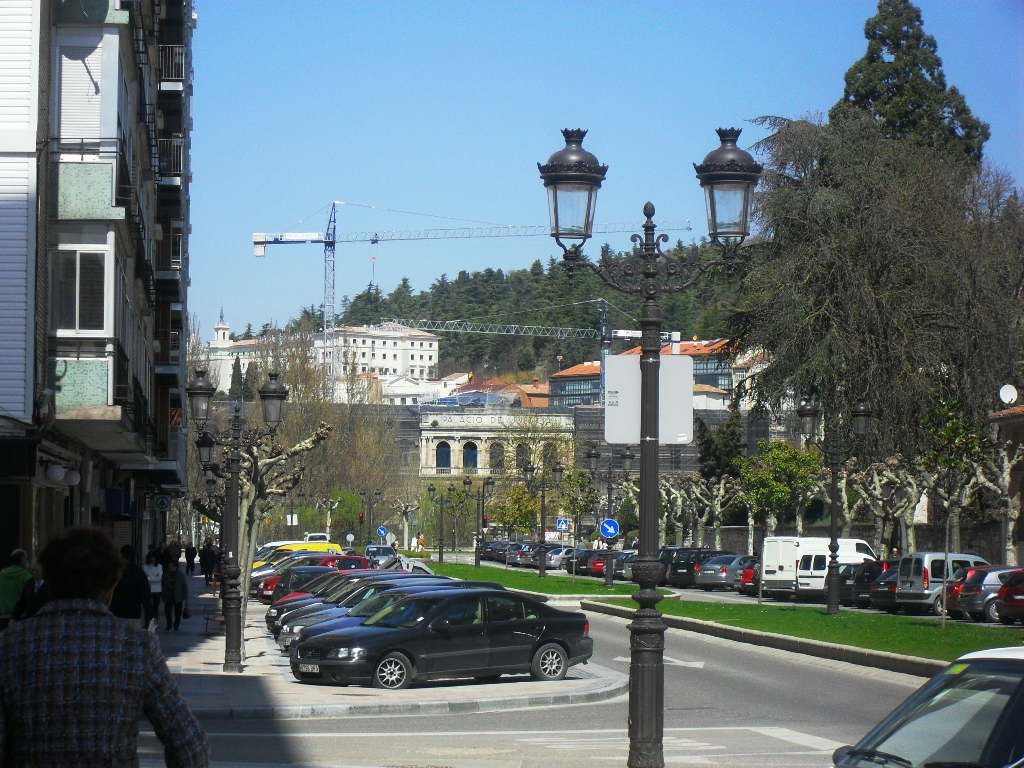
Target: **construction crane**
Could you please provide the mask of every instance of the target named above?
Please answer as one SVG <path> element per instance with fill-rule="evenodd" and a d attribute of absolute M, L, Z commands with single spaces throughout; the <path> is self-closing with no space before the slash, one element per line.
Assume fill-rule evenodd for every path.
<path fill-rule="evenodd" d="M 642 336 L 639 330 L 609 330 L 608 303 L 605 299 L 593 299 L 583 303 L 597 303 L 600 309 L 597 328 L 556 327 L 505 323 L 491 323 L 468 320 L 446 320 L 442 321 L 393 318 L 383 321 L 397 324 L 414 329 L 443 332 L 530 336 L 563 339 L 600 339 L 601 380 L 600 385 L 603 402 L 605 388 L 606 360 L 611 351 L 612 340 L 616 338 L 638 339 Z M 664 342 L 678 342 L 681 338 L 681 333 L 663 331 L 660 338 Z"/>

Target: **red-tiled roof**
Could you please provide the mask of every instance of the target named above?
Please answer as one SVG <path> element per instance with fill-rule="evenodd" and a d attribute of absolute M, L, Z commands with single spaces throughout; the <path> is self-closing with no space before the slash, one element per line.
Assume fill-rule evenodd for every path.
<path fill-rule="evenodd" d="M 672 342 L 661 347 L 661 355 L 686 355 L 695 356 L 726 353 L 730 339 L 715 339 L 713 340 L 700 340 L 676 342 Z M 641 355 L 642 347 L 638 346 L 621 353 L 625 355 Z"/>
<path fill-rule="evenodd" d="M 554 374 L 550 378 L 561 377 L 586 376 L 596 376 L 600 375 L 601 369 L 601 365 L 600 361 L 591 361 L 575 365 Z"/>
<path fill-rule="evenodd" d="M 995 421 L 1009 420 L 1013 419 L 1024 418 L 1024 405 L 1021 405 L 995 412 L 990 415 L 990 420 Z"/>

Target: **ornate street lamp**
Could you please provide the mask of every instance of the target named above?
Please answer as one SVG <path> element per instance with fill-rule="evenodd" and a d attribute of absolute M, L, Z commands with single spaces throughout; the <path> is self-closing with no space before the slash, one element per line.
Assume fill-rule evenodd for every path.
<path fill-rule="evenodd" d="M 643 235 L 632 235 L 632 241 L 639 246 L 639 256 L 623 263 L 606 256 L 599 264 L 590 263 L 581 253 L 582 244 L 590 237 L 597 194 L 608 168 L 580 146 L 586 131 L 562 131 L 567 145 L 538 167 L 548 193 L 552 236 L 563 250 L 565 267 L 570 276 L 581 267 L 589 268 L 611 287 L 626 294 L 639 294 L 643 300 L 641 316 L 641 414 L 639 499 L 640 549 L 632 570 L 639 589 L 634 597 L 641 606 L 629 627 L 631 652 L 629 706 L 629 768 L 659 768 L 663 766 L 664 650 L 665 623 L 655 607 L 660 598 L 656 588 L 665 568 L 658 558 L 658 426 L 661 311 L 660 294 L 684 291 L 696 284 L 706 270 L 732 257 L 748 232 L 750 204 L 762 167 L 736 145 L 739 129 L 719 130 L 721 145 L 694 167 L 708 202 L 709 235 L 723 250 L 722 259 L 701 260 L 695 256 L 683 262 L 666 259 L 659 246 L 669 237 L 655 234 L 654 206 L 649 202 L 644 205 Z"/>
<path fill-rule="evenodd" d="M 232 417 L 230 429 L 224 434 L 216 437 L 204 429 L 211 416 L 211 402 L 215 389 L 210 382 L 205 370 L 197 369 L 193 380 L 186 388 L 192 418 L 203 431 L 196 442 L 200 462 L 204 469 L 211 468 L 213 448 L 219 444 L 228 446 L 227 477 L 221 527 L 221 546 L 224 552 L 221 599 L 225 625 L 225 660 L 223 666 L 224 672 L 242 672 L 241 647 L 242 643 L 240 573 L 237 557 L 240 519 L 239 496 L 240 453 L 243 442 L 241 404 L 238 400 L 231 402 Z M 279 373 L 270 373 L 268 381 L 259 391 L 264 420 L 272 437 L 281 420 L 281 405 L 288 395 L 288 390 L 279 380 Z M 244 438 L 246 443 L 254 443 L 264 435 L 259 430 L 249 430 Z"/>
<path fill-rule="evenodd" d="M 444 558 L 444 526 L 445 522 L 444 513 L 446 502 L 451 502 L 455 493 L 454 485 L 449 484 L 447 493 L 439 493 L 433 484 L 428 485 L 428 496 L 432 503 L 436 503 L 439 509 L 438 530 L 438 562 L 443 564 Z"/>
<path fill-rule="evenodd" d="M 382 500 L 383 494 L 379 488 L 371 492 L 367 490 L 360 490 L 359 494 L 366 506 L 366 521 L 368 536 L 372 536 L 375 529 L 373 525 L 373 512 L 374 506 Z M 362 519 L 359 524 L 362 526 Z"/>
<path fill-rule="evenodd" d="M 487 477 L 480 485 L 477 491 L 476 540 L 474 551 L 474 567 L 480 567 L 484 536 L 484 515 L 486 496 L 494 488 L 495 484 L 493 477 Z M 472 480 L 467 476 L 463 481 L 465 493 L 470 496 L 472 489 Z"/>
<path fill-rule="evenodd" d="M 536 467 L 530 462 L 524 465 L 522 470 L 525 483 L 531 494 L 539 490 L 541 495 L 541 501 L 538 540 L 538 578 L 546 578 L 546 556 L 547 552 L 546 539 L 546 492 L 560 487 L 564 474 L 564 467 L 560 461 L 556 461 L 551 470 L 552 483 L 548 481 L 546 476 L 542 476 L 539 481 L 535 483 L 536 473 Z"/>
<path fill-rule="evenodd" d="M 615 480 L 628 479 L 632 466 L 632 460 L 636 457 L 628 446 L 619 454 L 622 470 L 618 474 L 613 467 L 613 454 L 609 452 L 607 465 L 605 469 L 606 502 L 607 506 L 606 519 L 615 519 L 615 502 L 613 494 Z M 613 586 L 614 576 L 614 562 L 615 552 L 610 541 L 606 541 L 607 548 L 604 553 L 604 583 L 607 588 Z M 600 480 L 598 467 L 601 454 L 595 445 L 586 455 L 588 460 L 588 468 L 594 484 L 598 485 Z"/>

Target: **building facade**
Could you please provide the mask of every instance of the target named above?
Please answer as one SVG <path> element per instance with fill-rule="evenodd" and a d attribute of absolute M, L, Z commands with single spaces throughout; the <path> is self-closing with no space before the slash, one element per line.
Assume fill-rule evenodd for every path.
<path fill-rule="evenodd" d="M 108 528 L 118 541 L 140 543 L 162 535 L 160 513 L 168 496 L 184 490 L 186 455 L 182 422 L 185 372 L 181 341 L 187 335 L 187 312 L 191 102 L 191 36 L 195 21 L 190 0 L 93 0 L 87 3 L 57 3 L 46 0 L 4 0 L 0 5 L 0 80 L 5 91 L 0 106 L 0 279 L 4 320 L 0 328 L 0 452 L 7 460 L 0 467 L 0 556 L 16 545 L 35 551 L 55 532 L 68 525 L 91 524 Z"/>

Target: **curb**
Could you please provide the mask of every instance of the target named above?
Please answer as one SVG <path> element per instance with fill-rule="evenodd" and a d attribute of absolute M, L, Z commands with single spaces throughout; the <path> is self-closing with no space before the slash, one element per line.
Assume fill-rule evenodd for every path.
<path fill-rule="evenodd" d="M 725 639 L 788 651 L 923 677 L 930 677 L 948 667 L 948 662 L 881 651 L 877 651 L 850 646 L 831 644 L 825 642 L 745 629 L 702 620 L 663 615 L 663 619 L 669 627 L 696 632 Z M 633 618 L 634 609 L 585 600 L 580 602 L 582 609 L 625 618 Z"/>
<path fill-rule="evenodd" d="M 583 704 L 611 699 L 629 692 L 629 681 L 626 675 L 595 665 L 590 665 L 598 670 L 605 685 L 598 689 L 560 694 L 544 693 L 519 697 L 507 696 L 497 698 L 450 701 L 436 699 L 417 702 L 387 702 L 356 704 L 309 704 L 301 705 L 210 707 L 190 707 L 197 717 L 210 720 L 261 719 L 292 719 L 312 717 L 334 717 L 352 715 L 472 714 L 522 708 Z"/>

